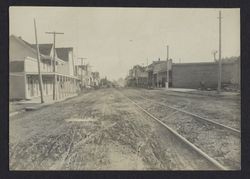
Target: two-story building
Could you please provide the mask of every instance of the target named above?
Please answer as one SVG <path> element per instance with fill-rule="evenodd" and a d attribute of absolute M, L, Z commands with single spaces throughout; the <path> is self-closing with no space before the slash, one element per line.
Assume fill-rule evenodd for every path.
<path fill-rule="evenodd" d="M 80 85 L 81 83 L 82 88 L 86 88 L 97 87 L 100 85 L 100 77 L 99 72 L 93 72 L 90 67 L 89 65 L 76 65 L 75 68 L 77 75 L 80 80 Z"/>
<path fill-rule="evenodd" d="M 127 86 L 140 87 L 147 87 L 148 81 L 148 74 L 146 70 L 146 67 L 143 67 L 139 65 L 135 65 L 134 67 L 133 65 L 133 68 L 129 70 L 129 76 L 126 78 L 127 82 Z"/>
<path fill-rule="evenodd" d="M 159 58 L 158 61 L 152 61 L 154 62 L 147 67 L 148 77 L 148 83 L 149 87 L 165 87 L 166 82 L 168 82 L 170 88 L 172 85 L 172 61 L 171 59 L 167 61 L 168 60 L 162 60 L 162 62 Z M 168 79 L 170 81 L 167 81 L 167 77 Z M 169 75 L 169 77 L 166 76 Z"/>
<path fill-rule="evenodd" d="M 9 67 L 10 71 L 9 76 L 9 99 L 31 99 L 40 96 L 39 86 L 38 65 L 36 46 L 28 43 L 21 38 L 11 34 L 9 42 Z M 79 79 L 74 75 L 72 63 L 73 63 L 73 55 L 71 59 L 72 50 L 66 49 L 67 50 L 58 49 L 56 50 L 55 59 L 55 72 L 53 72 L 53 44 L 39 44 L 40 58 L 40 69 L 42 78 L 43 92 L 44 96 L 52 96 L 53 92 L 53 83 L 55 79 L 55 89 L 56 99 L 60 99 L 74 94 L 77 92 L 78 88 Z M 64 59 L 66 58 L 60 59 L 66 56 L 68 57 L 68 61 Z"/>
<path fill-rule="evenodd" d="M 96 87 L 98 87 L 100 84 L 100 77 L 99 72 L 92 72 L 91 75 L 93 79 L 91 86 Z"/>
<path fill-rule="evenodd" d="M 170 88 L 172 85 L 172 59 L 165 61 L 167 60 L 161 61 L 159 58 L 158 61 L 153 61 L 153 63 L 145 67 L 138 65 L 133 66 L 133 68 L 129 70 L 129 74 L 126 78 L 126 86 L 136 87 L 140 87 L 153 88 L 157 87 L 162 88 L 160 87 L 165 87 L 167 81 Z"/>
<path fill-rule="evenodd" d="M 91 72 L 91 71 L 88 65 L 75 65 L 75 70 L 77 75 L 80 80 L 80 86 L 83 88 L 87 88 L 91 86 L 92 79 Z"/>

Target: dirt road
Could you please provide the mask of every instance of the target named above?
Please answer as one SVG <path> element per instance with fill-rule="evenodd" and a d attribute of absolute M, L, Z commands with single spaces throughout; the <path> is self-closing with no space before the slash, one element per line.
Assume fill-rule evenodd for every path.
<path fill-rule="evenodd" d="M 115 89 L 102 89 L 95 90 L 72 99 L 36 111 L 28 112 L 14 116 L 10 118 L 9 138 L 10 142 L 9 148 L 10 166 L 10 170 L 211 170 L 216 169 L 208 161 L 198 156 L 196 152 L 185 146 L 173 136 L 163 127 L 145 115 Z"/>

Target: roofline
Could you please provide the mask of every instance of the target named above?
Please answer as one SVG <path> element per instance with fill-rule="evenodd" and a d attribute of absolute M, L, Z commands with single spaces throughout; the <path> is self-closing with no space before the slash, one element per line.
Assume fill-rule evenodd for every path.
<path fill-rule="evenodd" d="M 26 47 L 27 47 L 34 53 L 35 53 L 36 56 L 37 54 L 37 50 L 31 46 L 28 45 L 28 44 L 33 45 L 37 45 L 35 44 L 31 44 L 22 39 L 21 39 L 15 35 L 12 34 L 11 36 L 13 37 L 19 42 Z M 52 57 L 47 55 L 45 55 L 41 53 L 40 54 L 40 58 L 44 59 L 48 59 L 52 61 Z M 66 63 L 65 61 L 57 57 L 56 56 L 56 61 L 57 61 L 64 64 Z M 53 47 L 53 43 L 45 43 L 48 44 L 52 44 Z M 37 44 L 40 45 L 42 44 Z M 27 44 L 25 43 L 29 43 Z M 28 55 L 27 57 L 29 57 Z"/>
<path fill-rule="evenodd" d="M 179 65 L 177 66 L 186 65 L 208 65 L 212 64 L 210 65 L 214 64 L 218 64 L 215 62 L 192 62 L 188 63 L 174 63 L 171 65 Z"/>
<path fill-rule="evenodd" d="M 21 39 L 15 35 L 12 34 L 11 36 L 15 38 L 15 39 L 26 47 L 27 47 L 34 53 L 35 53 L 36 56 L 37 54 L 37 50 L 31 46 L 28 45 L 29 43 L 22 39 Z M 40 53 L 40 57 L 44 58 L 45 59 L 51 58 L 51 57 Z M 34 44 L 29 44 L 32 45 Z"/>
<path fill-rule="evenodd" d="M 59 47 L 57 48 L 55 49 L 68 49 L 73 50 L 73 47 Z"/>

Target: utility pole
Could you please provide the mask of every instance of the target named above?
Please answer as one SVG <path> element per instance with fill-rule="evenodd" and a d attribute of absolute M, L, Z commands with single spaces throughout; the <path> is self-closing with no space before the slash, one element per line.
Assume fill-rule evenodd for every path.
<path fill-rule="evenodd" d="M 39 83 L 39 87 L 41 99 L 41 103 L 44 103 L 43 96 L 43 90 L 42 79 L 40 69 L 40 55 L 38 42 L 37 35 L 36 22 L 34 18 L 34 24 L 35 34 L 35 38 L 37 50 L 37 55 L 38 69 Z"/>
<path fill-rule="evenodd" d="M 55 75 L 56 71 L 56 66 L 55 53 L 56 53 L 55 51 L 56 47 L 55 49 L 56 39 L 56 35 L 59 34 L 63 34 L 65 33 L 57 32 L 53 31 L 55 32 L 46 32 L 46 34 L 52 34 L 53 36 L 53 71 L 54 75 L 53 86 L 53 100 L 57 99 L 56 98 L 56 93 L 55 95 L 56 91 L 55 89 L 56 87 L 56 79 L 57 81 L 56 77 L 56 73 Z"/>
<path fill-rule="evenodd" d="M 81 87 L 83 84 L 82 85 L 83 82 L 83 58 L 81 58 Z"/>
<path fill-rule="evenodd" d="M 219 94 L 221 91 L 221 73 L 222 69 L 221 58 L 221 19 L 222 19 L 221 15 L 221 11 L 219 11 L 219 18 L 218 16 L 219 20 L 219 55 L 218 70 L 218 90 L 217 88 Z"/>
<path fill-rule="evenodd" d="M 75 61 L 74 63 L 75 59 L 74 61 L 74 55 L 72 51 L 72 58 L 73 72 L 73 76 L 76 76 L 75 67 Z"/>
<path fill-rule="evenodd" d="M 166 88 L 168 88 L 169 84 L 169 45 L 167 45 L 167 84 Z"/>
<path fill-rule="evenodd" d="M 147 71 L 147 75 L 148 73 L 147 80 L 147 88 L 149 88 L 149 77 L 148 64 L 148 56 L 147 58 L 147 69 L 146 67 Z"/>
<path fill-rule="evenodd" d="M 81 61 L 81 88 L 83 85 L 83 60 L 88 58 L 79 57 L 78 59 L 82 60 Z M 85 61 L 84 64 L 85 66 Z M 86 70 L 87 70 L 87 69 L 86 68 Z"/>

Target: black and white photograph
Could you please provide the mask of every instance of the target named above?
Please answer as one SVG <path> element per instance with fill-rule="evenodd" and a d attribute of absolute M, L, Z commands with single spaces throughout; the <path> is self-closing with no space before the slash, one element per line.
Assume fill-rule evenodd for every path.
<path fill-rule="evenodd" d="M 99 7 L 11 6 L 9 12 L 9 171 L 102 171 L 106 170 L 153 171 L 194 171 L 241 170 L 241 65 L 240 8 L 197 8 Z"/>

